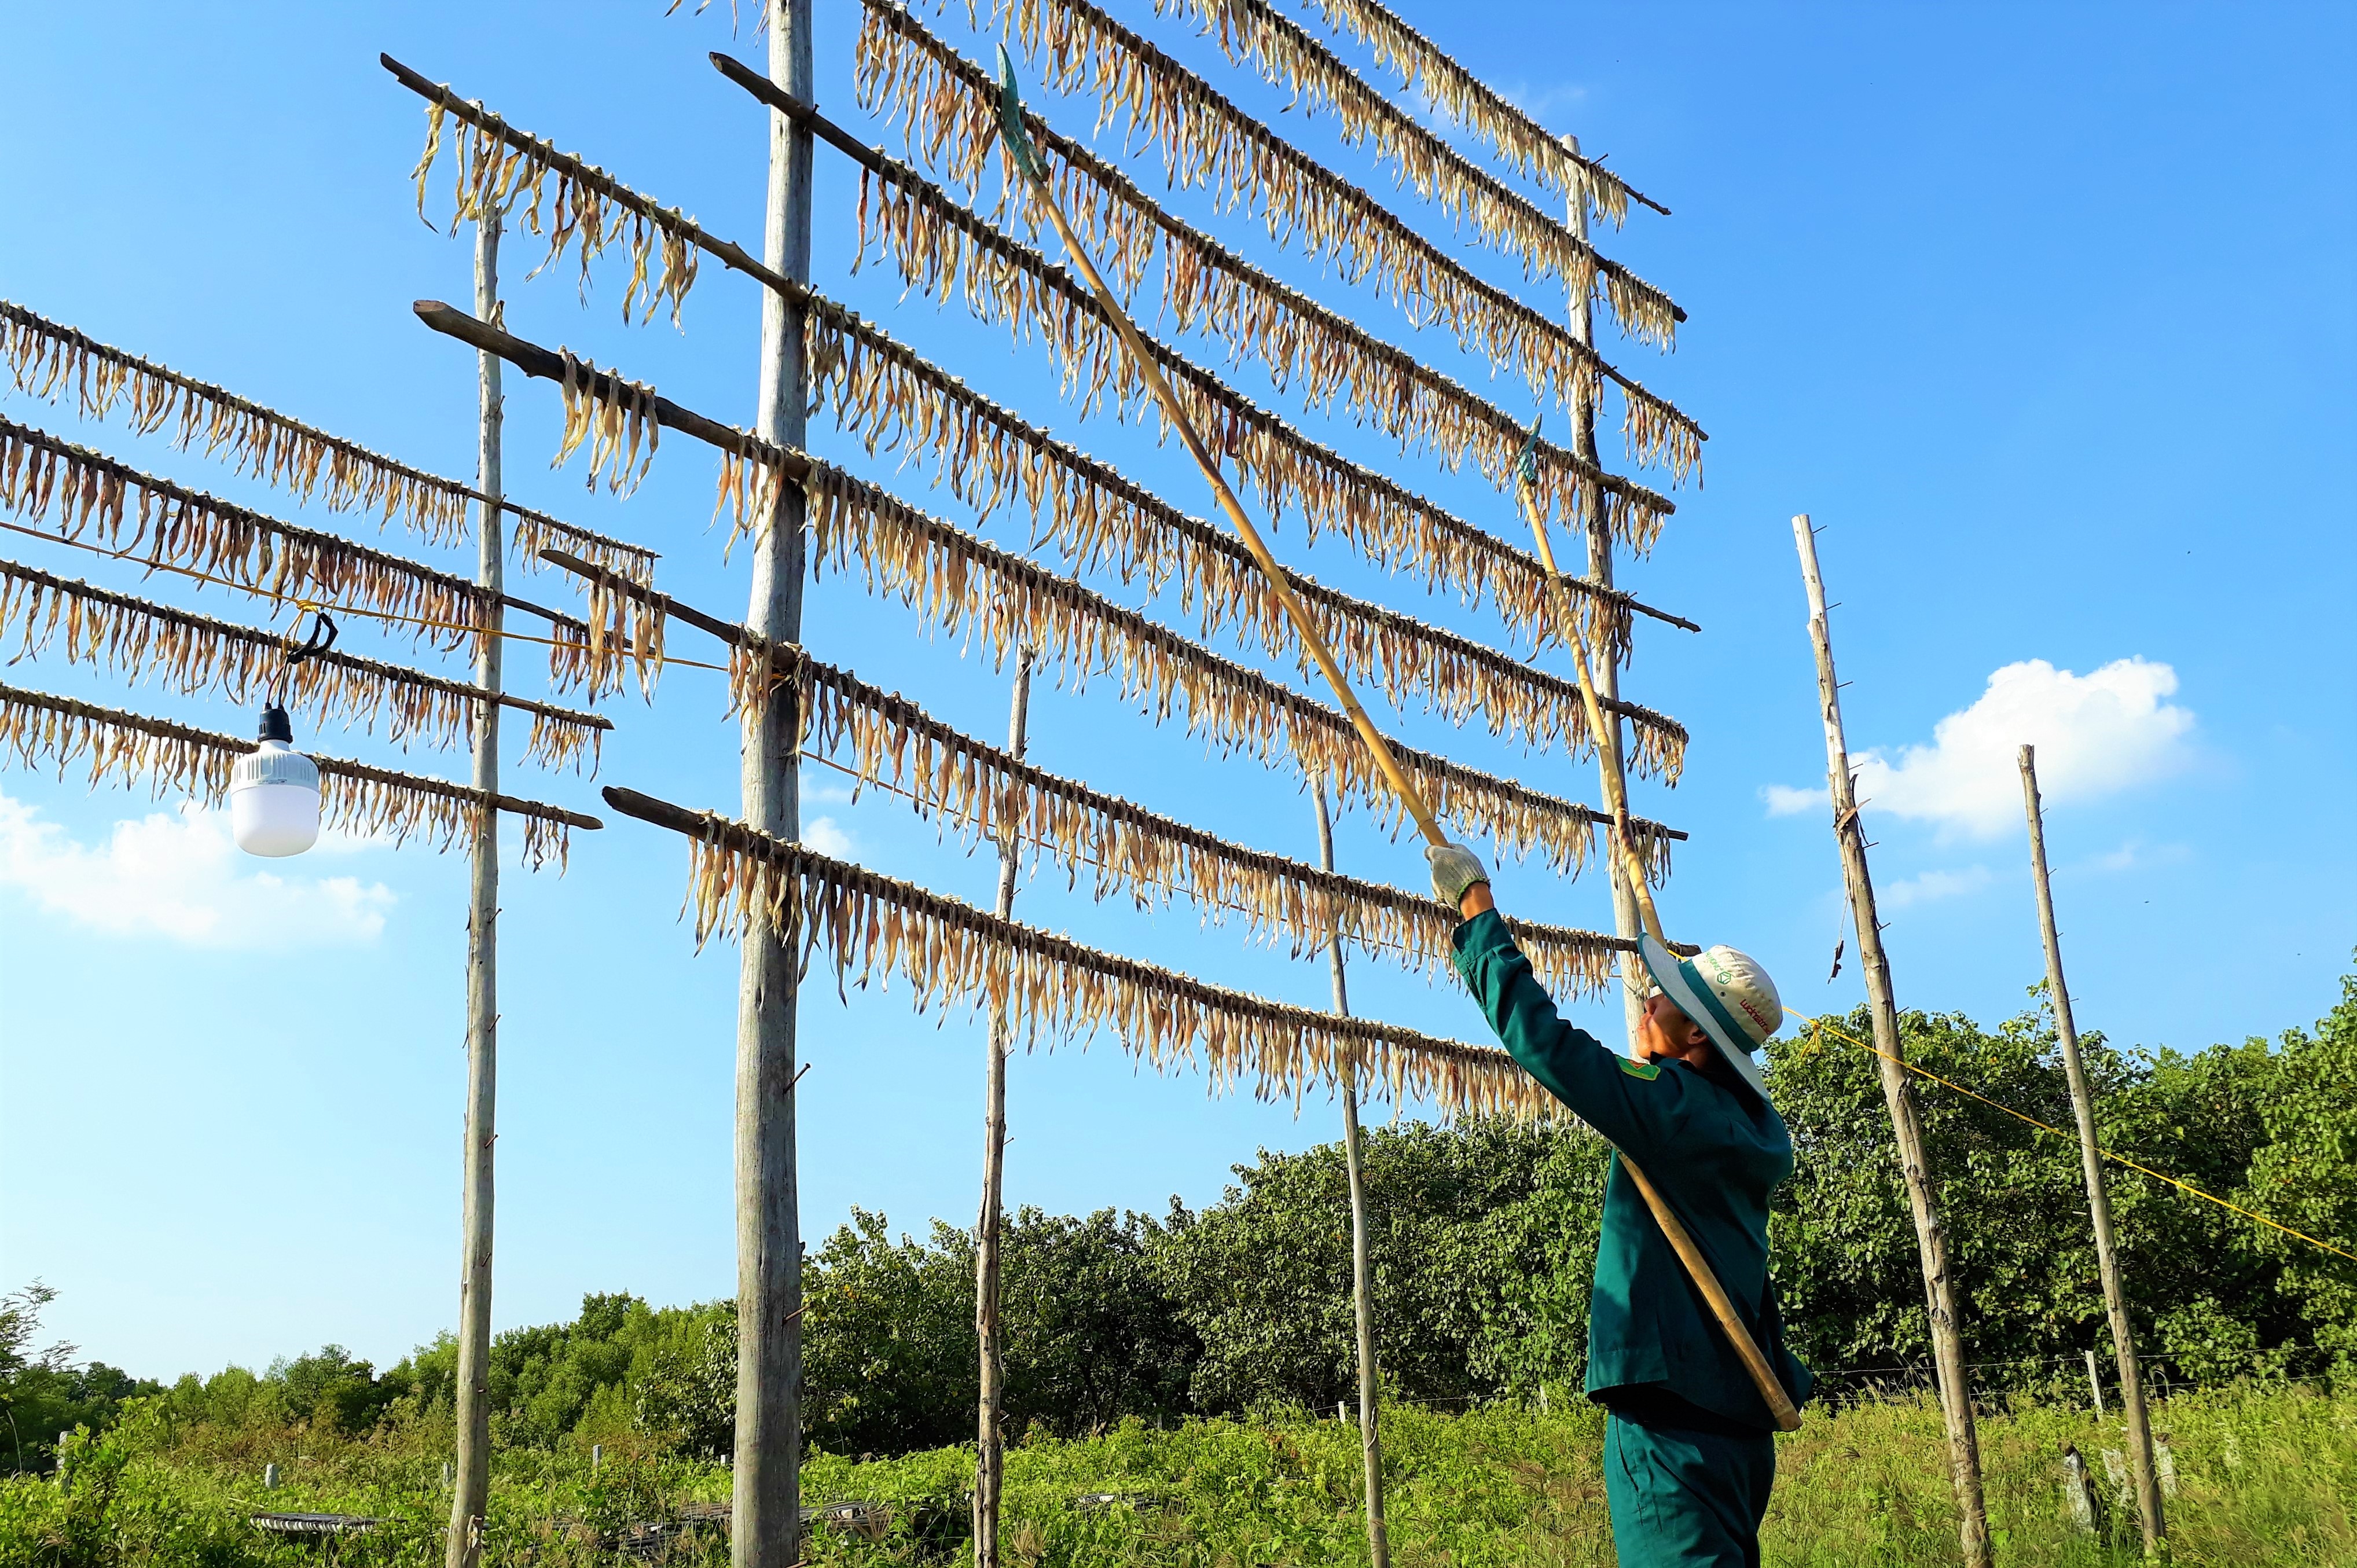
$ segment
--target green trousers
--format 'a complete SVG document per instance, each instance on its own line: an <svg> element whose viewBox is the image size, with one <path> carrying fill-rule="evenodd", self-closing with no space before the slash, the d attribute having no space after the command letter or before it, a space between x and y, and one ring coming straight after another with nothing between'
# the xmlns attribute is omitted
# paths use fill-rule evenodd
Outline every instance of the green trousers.
<svg viewBox="0 0 2357 1568"><path fill-rule="evenodd" d="M1738 1437L1641 1423L1614 1413L1609 1419L1604 1461L1607 1496L1620 1568L1760 1568L1758 1530L1770 1499L1775 1467L1774 1439L1770 1434Z"/></svg>

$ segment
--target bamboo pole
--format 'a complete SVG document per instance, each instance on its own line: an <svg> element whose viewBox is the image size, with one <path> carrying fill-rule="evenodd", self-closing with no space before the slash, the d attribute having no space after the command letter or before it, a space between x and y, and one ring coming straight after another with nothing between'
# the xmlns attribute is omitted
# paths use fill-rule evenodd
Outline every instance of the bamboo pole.
<svg viewBox="0 0 2357 1568"><path fill-rule="evenodd" d="M1782 1431L1799 1430L1800 1413L1697 1246L1643 1172L1623 1151L1615 1154L1698 1288ZM1606 728L1585 642L1566 602L1566 642L1574 659L1578 687L1604 763L1602 777L1612 822L1612 836L1644 929L1657 940L1669 943L1630 828L1625 774L1620 762L1617 728ZM1540 556L1550 581L1562 587L1546 530L1530 485L1517 487Z"/></svg>
<svg viewBox="0 0 2357 1568"><path fill-rule="evenodd" d="M2166 1520L2123 1277L2118 1262L2107 1188L2094 1122L2092 1096L2083 1069L2054 917L2033 746L2022 745L2018 756L2048 984L2074 1113L2106 1311L2115 1343L2123 1406L2136 1481L2144 1552L2157 1558L2166 1552ZM2091 1382L2094 1358L2090 1351Z"/></svg>
<svg viewBox="0 0 2357 1568"><path fill-rule="evenodd" d="M796 957L768 908L760 907L748 922L741 951L736 1087L735 1175L737 1256L738 1356L731 1541L732 1568L786 1568L800 1555L801 1256L796 1140ZM799 723L794 693L745 712L741 759L742 818L757 829L791 840L799 838ZM805 494L799 486L779 484L770 516L756 525L748 628L772 643L799 642L802 605ZM811 273L812 145L806 131L771 114L763 246L768 268L806 284ZM804 445L809 391L802 310L772 292L763 292L757 431L770 446L800 450ZM814 95L811 0L763 0L769 7L769 73L783 91L806 98Z"/></svg>
<svg viewBox="0 0 2357 1568"><path fill-rule="evenodd" d="M1120 304L1096 270L1050 192L1024 136L1009 58L1001 45L1002 124L1017 166L1047 211L1077 270L1098 299L1170 424L1177 429L1237 532L1268 577L1306 649L1313 657L1386 778L1428 843L1437 846L1448 842L1383 736L1358 701L1258 531L1249 521ZM1800 1416L1701 1251L1640 1169L1622 1154L1621 1162L1734 1346L1781 1429L1798 1430ZM1630 835L1624 788L1613 799L1617 838L1629 860L1649 929L1664 941ZM1579 668L1581 693L1599 749L1611 733L1604 726L1575 623L1569 638ZM1619 782L1617 752L1608 779Z"/></svg>
<svg viewBox="0 0 2357 1568"><path fill-rule="evenodd" d="M1600 508L1596 510L1587 529L1587 583L1602 592L1613 589L1614 571L1609 527ZM1641 959L1632 953L1620 959L1624 1018L1631 1044L1638 1040L1647 993L1647 983ZM1632 939L1641 929L1641 915L1620 857L1607 857L1617 935ZM1577 456L1592 463L1598 462L1596 436L1597 407L1587 381L1574 383L1575 406L1572 449ZM1592 349L1594 346L1593 293L1594 276L1570 293L1570 319L1573 335ZM1590 236L1585 186L1574 186L1567 198L1566 223L1583 246ZM1598 705L1609 711L1619 697L1617 662L1607 655L1595 671ZM1577 136L1566 134L1560 142L1575 163L1582 162ZM1617 712L1611 720L1613 750L1618 755L1623 733ZM1600 778L1611 765L1599 738L1596 758Z"/></svg>
<svg viewBox="0 0 2357 1568"><path fill-rule="evenodd" d="M481 1551L482 1522L489 1509L490 1318L494 1235L497 1044L498 812L484 809L476 812L470 848L467 1017L468 1088L462 1165L462 1270L455 1396L457 1477L445 1552L447 1568L475 1568ZM479 352L478 583L485 592L484 615L495 632L504 629L501 494L502 361L492 353ZM471 784L486 796L497 796L503 636L490 635L475 639L475 685L491 696L479 705L472 735ZM494 210L477 220L475 254L475 314L485 322L498 319L500 215Z"/></svg>
<svg viewBox="0 0 2357 1568"><path fill-rule="evenodd" d="M1004 1363L1000 1320L1000 1253L1006 1132L1006 1084L1010 1024L1002 1008L995 1008L986 1035L985 1129L983 1188L976 1236L976 1317L979 1381L976 1477L973 1507L975 1568L999 1568L998 1529L1004 1471ZM1018 760L1027 749L1028 701L1034 656L1027 646L1018 655L1011 698L1008 754ZM996 913L1001 920L1011 919L1019 865L1018 843L1011 831L1001 839Z"/></svg>
<svg viewBox="0 0 2357 1568"><path fill-rule="evenodd" d="M1351 1210L1354 1307L1366 1528L1372 1568L1389 1568L1390 1560L1383 1487L1379 1423L1378 1366L1374 1334L1372 1273L1356 1065L1346 1067L1340 1086L1345 1134L1346 1166ZM1320 868L1329 875L1334 873L1333 832L1323 777L1314 781ZM1328 951L1335 1014L1350 1016L1345 962L1340 929L1329 938Z"/></svg>
<svg viewBox="0 0 2357 1568"><path fill-rule="evenodd" d="M1015 102L1011 63L1001 45L1000 59L1006 100L1001 112L1017 165L1048 214L1071 260L1162 410L1214 492L1215 499L1267 578L1299 638L1384 776L1428 843L1437 847L1448 843L1430 809L1403 770L1389 744L1364 710L1292 586L1290 579L1244 511L1170 386L1155 354L1145 342L1070 226L1031 150Z"/></svg>
<svg viewBox="0 0 2357 1568"><path fill-rule="evenodd" d="M1947 1250L1911 1084L1901 1064L1903 1056L1888 958L1883 944L1842 723L1824 596L1810 520L1804 513L1792 520L1809 607L1834 819L1870 1005L1879 1075L1915 1225L1950 1456L1951 1477L1959 1505L1961 1540L1965 1568L1990 1568L1994 1558L1987 1521L1970 1384Z"/></svg>

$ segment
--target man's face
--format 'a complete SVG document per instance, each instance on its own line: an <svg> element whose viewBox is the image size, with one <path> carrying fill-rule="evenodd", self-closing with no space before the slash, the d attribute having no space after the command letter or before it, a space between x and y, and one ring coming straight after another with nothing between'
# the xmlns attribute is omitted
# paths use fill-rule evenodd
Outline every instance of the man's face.
<svg viewBox="0 0 2357 1568"><path fill-rule="evenodd" d="M1650 1061L1666 1058L1683 1059L1697 1067L1705 1066L1715 1048L1705 1031L1663 994L1658 992L1649 999L1639 1041L1640 1058Z"/></svg>

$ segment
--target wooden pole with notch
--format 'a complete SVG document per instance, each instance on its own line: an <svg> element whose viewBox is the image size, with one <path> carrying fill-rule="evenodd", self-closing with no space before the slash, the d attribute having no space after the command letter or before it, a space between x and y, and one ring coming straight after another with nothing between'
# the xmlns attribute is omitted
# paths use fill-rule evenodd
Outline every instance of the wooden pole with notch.
<svg viewBox="0 0 2357 1568"><path fill-rule="evenodd" d="M796 955L766 904L758 904L747 920L741 954L736 1073L735 1175L738 1348L731 1531L732 1568L789 1568L800 1556L801 1253L796 1130ZM744 709L740 771L743 821L760 831L793 841L800 837L798 690L785 683ZM802 640L805 492L780 474L770 477L770 513L756 523L748 628L772 647ZM810 278L813 145L807 128L771 111L762 259L769 269L805 285ZM774 291L763 291L756 432L775 448L804 449L809 400L802 307ZM813 99L813 0L762 0L768 6L768 73L783 92Z"/></svg>
<svg viewBox="0 0 2357 1568"><path fill-rule="evenodd" d="M1002 44L999 49L1002 142L1033 198L1043 207L1075 267L1113 325L1144 381L1211 488L1222 510L1271 584L1301 643L1330 687L1390 785L1428 843L1437 846L1448 843L1431 810L1359 701L1278 563L1242 507L1118 299L1103 281L1056 202L1023 125L1011 59ZM1800 1415L1693 1239L1639 1168L1622 1154L1620 1160L1751 1377L1781 1429L1798 1430ZM1615 804L1618 840L1628 861L1648 927L1659 937L1661 927L1643 881L1642 867L1627 832L1628 815L1623 789ZM1595 734L1606 735L1582 655L1582 693Z"/></svg>
<svg viewBox="0 0 2357 1568"><path fill-rule="evenodd" d="M985 1133L983 1187L976 1235L976 1323L979 1367L977 1456L973 1510L975 1568L999 1568L998 1532L1005 1459L1004 1409L1005 1371L1000 1316L1001 1247L1008 1026L1004 1015L995 1012L986 1033ZM1011 702L1008 753L1020 760L1028 741L1028 710L1034 656L1028 646L1019 649ZM1011 918L1019 864L1017 841L1011 825L1001 841L996 913L1002 919Z"/></svg>
<svg viewBox="0 0 2357 1568"><path fill-rule="evenodd" d="M2166 1552L2163 1504L2156 1469L2151 1434L2115 1236L2103 1162L2062 962L2052 903L2033 746L2024 744L2018 751L2038 908L2049 985L2081 1149L2101 1282L2115 1347L2139 1508L2143 1549L2148 1558ZM2094 1354L2090 1350L2091 1382Z"/></svg>
<svg viewBox="0 0 2357 1568"><path fill-rule="evenodd" d="M490 1319L494 1233L497 1047L496 934L499 873L497 812L488 808L478 812L470 844L467 1014L467 1089L462 1161L462 1271L454 1400L456 1466L445 1556L447 1568L474 1568L481 1552L483 1521L488 1512ZM476 516L479 553L478 583L489 592L492 633L477 638L475 684L491 694L501 690L503 638L494 633L503 619L503 542L499 499L502 494L502 360L483 350L479 353L479 443ZM502 223L498 211L484 211L476 220L474 314L488 324L499 321L498 252ZM471 783L492 799L499 794L500 704L495 698L479 703L471 737Z"/></svg>
<svg viewBox="0 0 2357 1568"><path fill-rule="evenodd" d="M1347 1068L1341 1084L1347 1177L1351 1222L1353 1288L1366 1528L1372 1568L1389 1568L1390 1563L1381 1467L1378 1369L1374 1332L1371 1255L1356 1063ZM1340 930L1329 937L1328 950L1334 1012L1342 1016L1350 1015L1345 964ZM1315 779L1316 816L1321 870L1334 872L1333 832L1323 776Z"/></svg>
<svg viewBox="0 0 2357 1568"><path fill-rule="evenodd" d="M1617 936L1632 940L1641 928L1637 897L1627 874L1625 857L1614 856L1608 865ZM1588 582L1609 589L1614 583L1612 543L1605 511L1598 506L1585 530ZM1600 464L1596 436L1597 407L1585 378L1576 383L1572 450L1590 465ZM1620 955L1623 1010L1630 1042L1636 1041L1648 988L1641 959L1631 951ZM1569 317L1573 335L1590 349L1594 347L1593 279L1570 292ZM1589 218L1585 197L1577 189L1566 198L1566 227L1584 245L1589 238ZM1598 660L1592 673L1599 703L1619 698L1617 666L1609 655ZM1616 712L1609 716L1616 753L1622 735L1620 716ZM1580 156L1577 136L1566 134L1560 141L1575 159ZM1609 768L1602 746L1597 752L1600 778Z"/></svg>
<svg viewBox="0 0 2357 1568"><path fill-rule="evenodd" d="M1952 1479L1960 1509L1960 1531L1965 1568L1989 1568L1993 1562L1973 1406L1958 1307L1913 1090L1906 1073L1888 958L1883 944L1842 723L1824 596L1810 520L1804 513L1792 520L1808 602L1835 824L1870 1006L1879 1076L1913 1217L1948 1444Z"/></svg>

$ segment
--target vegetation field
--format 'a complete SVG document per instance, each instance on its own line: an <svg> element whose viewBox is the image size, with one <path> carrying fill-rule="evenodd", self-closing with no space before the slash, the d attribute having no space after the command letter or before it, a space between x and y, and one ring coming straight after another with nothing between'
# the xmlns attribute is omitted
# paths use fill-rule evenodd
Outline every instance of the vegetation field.
<svg viewBox="0 0 2357 1568"><path fill-rule="evenodd" d="M1363 1562L1357 1431L1329 1414L1355 1385L1346 1191L1339 1146L1243 1164L1222 1200L1190 1211L1012 1216L1004 1257L1009 1424L1008 1539L1017 1563L1244 1567ZM1605 1149L1577 1127L1477 1123L1377 1130L1366 1148L1379 1366L1394 1396L1385 1465L1400 1566L1610 1563L1597 1413L1578 1398ZM0 1300L0 1568L439 1563L457 1354L447 1334L382 1370L335 1346L268 1366L152 1381L38 1341L50 1291L36 1282ZM2131 1305L2179 1478L2172 1532L2178 1563L2357 1564L2357 1262L2133 1171L2113 1184ZM1919 1391L1929 1347L1912 1234L1871 1060L1801 1039L1773 1047L1771 1079L1803 1157L1770 1219L1777 1284L1791 1339L1831 1398L1784 1446L1766 1555L1785 1564L1939 1564L1957 1561L1940 1423ZM687 1564L726 1556L709 1515L726 1498L737 1360L733 1302L661 1306L615 1292L587 1296L576 1319L499 1334L488 1373L496 1456L489 1561L551 1568L651 1555ZM2076 1148L1972 1101L1930 1092L1923 1106L1969 1337L1993 1518L2006 1565L2126 1561L2113 1529L2079 1532L2063 1513L2061 1453L2074 1444L2124 1523L2104 1456L2123 1441L2089 1411L2084 1352L2107 1348ZM813 1537L813 1563L955 1564L967 1548L974 1368L972 1234L937 1222L921 1240L856 1210L804 1266L805 1500L875 1506ZM2357 1234L2357 975L2318 1028L2184 1055L2086 1047L2105 1144L2341 1247ZM1986 1031L1956 1015L1907 1015L1910 1058L2060 1125L2071 1118L2048 1018L2034 1012ZM361 1515L382 1521L366 1535L307 1545L265 1537L249 1520L259 1510Z"/></svg>
<svg viewBox="0 0 2357 1568"><path fill-rule="evenodd" d="M427 1423L394 1423L362 1439L298 1426L234 1430L172 1423L157 1402L142 1402L113 1430L70 1449L62 1481L27 1476L0 1483L0 1563L49 1568L114 1563L184 1568L302 1563L431 1564L441 1562L443 1432ZM1297 1413L1150 1427L1135 1418L1094 1438L1029 1440L1009 1455L1007 1543L1017 1564L1232 1568L1364 1563L1356 1426ZM1395 1557L1403 1568L1612 1563L1599 1466L1602 1424L1595 1411L1497 1404L1454 1415L1403 1407L1388 1417L1386 1467ZM2178 1563L2357 1564L2357 1399L2345 1391L2247 1386L2179 1395L2158 1407L2179 1478L2170 1522ZM1819 1412L1780 1448L1780 1481L1765 1533L1766 1561L1782 1565L1933 1565L1957 1562L1938 1413L1921 1399L1900 1398ZM500 1564L617 1564L634 1525L645 1553L681 1564L726 1562L722 1538L677 1529L694 1504L726 1498L726 1470L638 1445L609 1444L594 1470L587 1445L565 1442L549 1450L503 1449L496 1467L488 1561ZM2100 1564L2136 1559L2117 1527L2134 1528L2107 1483L2108 1529L2090 1537L2069 1522L2061 1487L2062 1444L2075 1444L2104 1480L2103 1450L2120 1447L2118 1421L2021 1401L1981 1429L1993 1519L2005 1564ZM947 1448L866 1461L818 1454L805 1466L807 1501L880 1504L869 1525L819 1529L805 1556L813 1563L875 1564L970 1562L965 1516L972 1450ZM371 1515L384 1521L374 1532L322 1548L274 1541L246 1521L261 1509ZM282 1484L265 1493L262 1467L274 1461Z"/></svg>

